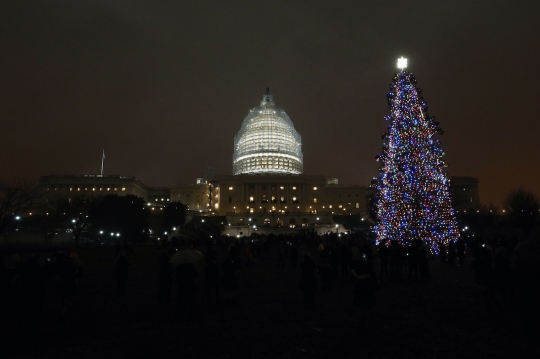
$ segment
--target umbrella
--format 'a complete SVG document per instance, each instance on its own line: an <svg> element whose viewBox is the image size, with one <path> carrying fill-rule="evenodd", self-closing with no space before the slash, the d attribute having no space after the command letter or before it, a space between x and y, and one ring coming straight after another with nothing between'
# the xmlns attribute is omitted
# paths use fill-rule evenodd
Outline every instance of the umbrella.
<svg viewBox="0 0 540 359"><path fill-rule="evenodd" d="M200 251L194 250L184 250L178 252L174 254L170 260L170 263L176 264L195 263L202 259L204 257L202 253Z"/></svg>

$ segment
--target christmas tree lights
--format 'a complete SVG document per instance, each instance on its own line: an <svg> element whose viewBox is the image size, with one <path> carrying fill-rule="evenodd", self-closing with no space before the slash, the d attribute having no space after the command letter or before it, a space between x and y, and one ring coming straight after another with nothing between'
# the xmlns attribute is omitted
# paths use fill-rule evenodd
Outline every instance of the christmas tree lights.
<svg viewBox="0 0 540 359"><path fill-rule="evenodd" d="M401 58L397 65L402 69L393 79L388 95L389 115L384 119L389 122L388 131L381 136L384 142L382 152L375 158L380 164L380 176L372 181L375 194L374 200L377 217L375 228L377 240L396 240L404 244L420 239L429 243L432 251L437 252L437 243L447 243L458 239L459 232L454 211L452 206L448 178L445 172L446 165L443 159L444 153L440 146L440 141L434 138L437 134L442 135L443 132L435 118L428 115L426 103L423 99L421 89L417 87L414 75L406 70L406 59Z"/></svg>

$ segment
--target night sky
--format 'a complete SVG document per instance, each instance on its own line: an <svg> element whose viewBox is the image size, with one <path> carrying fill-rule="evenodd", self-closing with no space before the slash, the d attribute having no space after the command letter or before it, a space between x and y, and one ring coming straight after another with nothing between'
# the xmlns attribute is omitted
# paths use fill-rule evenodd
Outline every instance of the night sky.
<svg viewBox="0 0 540 359"><path fill-rule="evenodd" d="M449 1L147 1L132 0L52 1L0 0L0 179L33 178L50 174L99 174L103 148L106 154L104 174L133 175L152 187L192 183L211 165L222 175L232 174L233 139L249 110L258 105L269 86L277 106L284 108L302 137L305 173L339 179L340 184L368 184L378 173L375 157L382 149L381 133L389 126L383 119L388 111L386 95L400 55L409 58L409 70L415 74L432 116L436 116L445 132L441 139L450 176L474 176L479 179L481 202L499 204L510 191L521 186L540 195L540 117L537 110L540 91L540 1L457 0Z"/></svg>

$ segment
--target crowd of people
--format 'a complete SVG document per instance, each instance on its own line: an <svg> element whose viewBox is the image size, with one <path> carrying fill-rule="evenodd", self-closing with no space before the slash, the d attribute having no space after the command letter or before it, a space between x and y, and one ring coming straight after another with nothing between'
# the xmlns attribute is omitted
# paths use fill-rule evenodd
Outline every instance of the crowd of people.
<svg viewBox="0 0 540 359"><path fill-rule="evenodd" d="M350 304L357 309L359 325L367 327L375 320L373 308L377 306L378 291L384 292L384 286L397 281L430 279L430 260L435 256L449 268L466 265L471 269L487 311L498 314L517 310L522 322L523 329L534 340L539 337L538 288L540 257L539 240L516 241L500 238L486 243L478 239L465 243L464 239L430 248L421 239L403 243L392 241L373 242L366 236L339 237L330 234L315 241L300 237L278 237L254 240L245 238L241 240L231 239L217 244L211 241L197 248L204 254L200 262L171 263L171 258L181 250L196 250L187 243L168 244L159 249L157 305L174 307L174 318L177 323L193 323L196 319L196 312L200 306L194 303L196 291L201 290L205 293L207 311L215 311L236 306L238 289L243 285L237 278L238 270L249 270L258 266L260 261L275 262L267 268L277 271L291 270L298 273L298 300L308 312L316 307L317 293L332 292L337 282L352 287ZM38 336L42 330L44 315L44 296L54 293L57 298L54 316L60 324L69 317L70 301L77 293L77 282L84 277L83 265L74 249L56 249L50 253L30 255L25 263L14 253L5 253L0 276L2 293L0 306L3 318L19 318L19 331ZM119 244L115 249L116 297L129 296L127 284L130 270L129 256L133 254L133 246ZM198 280L200 274L204 279L204 287L198 288L202 282Z"/></svg>
<svg viewBox="0 0 540 359"><path fill-rule="evenodd" d="M25 263L17 253L4 253L3 262L0 268L0 314L2 320L2 337L9 338L19 333L23 333L31 337L40 337L45 323L45 304L47 296L53 295L55 304L52 316L57 323L63 323L69 316L69 312L73 307L71 300L77 293L77 282L83 277L83 267L77 253L74 249L56 249L46 255L31 254Z"/></svg>

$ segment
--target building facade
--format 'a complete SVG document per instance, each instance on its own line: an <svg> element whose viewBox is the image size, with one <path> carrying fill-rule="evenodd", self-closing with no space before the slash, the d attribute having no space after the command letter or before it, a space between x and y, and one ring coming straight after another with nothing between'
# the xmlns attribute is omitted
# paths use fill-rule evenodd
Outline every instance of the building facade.
<svg viewBox="0 0 540 359"><path fill-rule="evenodd" d="M134 195L148 201L148 187L136 178L131 176L109 175L93 175L56 175L42 176L39 182L46 190L48 194L61 196L68 198L76 196L83 196L91 198L96 197L102 197L111 194L115 194L121 196Z"/></svg>
<svg viewBox="0 0 540 359"><path fill-rule="evenodd" d="M480 205L479 190L479 182L477 178L465 176L456 176L454 177L450 177L450 187L452 195L453 203L455 209L460 210L465 210L471 208L475 208Z"/></svg>
<svg viewBox="0 0 540 359"><path fill-rule="evenodd" d="M283 213L288 212L346 214L358 214L363 215L367 214L366 193L366 186L329 184L324 176L310 175L286 175L263 174L257 175L219 176L220 196L219 212L222 216L229 213Z"/></svg>

